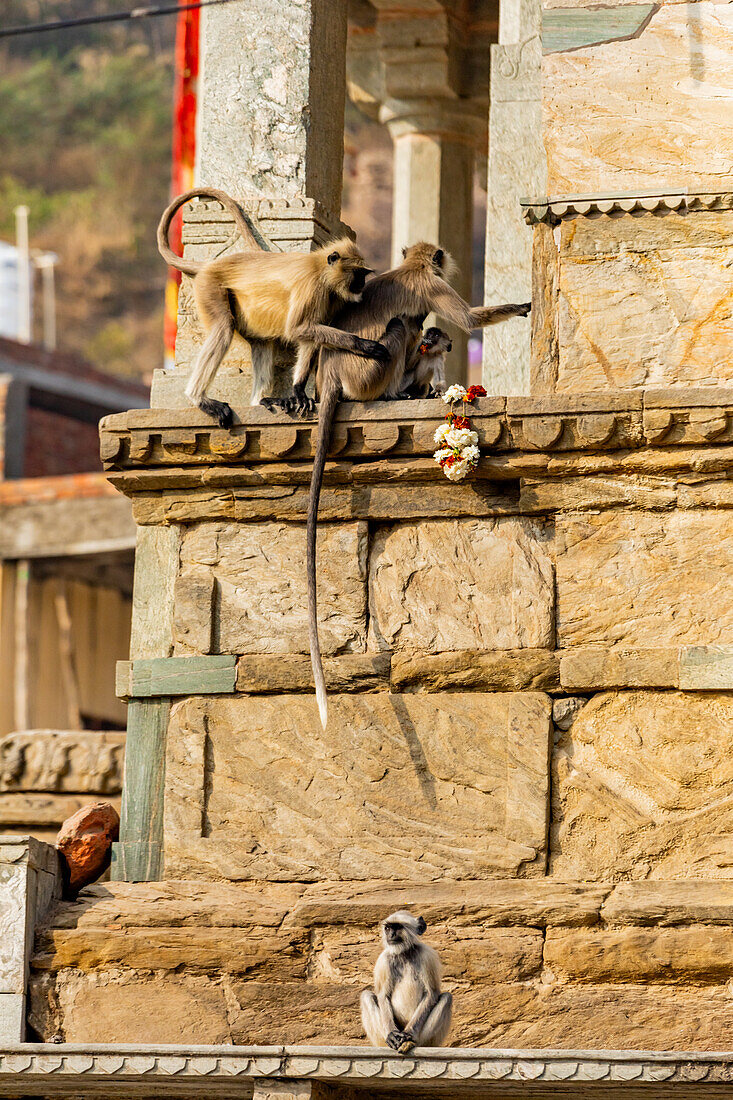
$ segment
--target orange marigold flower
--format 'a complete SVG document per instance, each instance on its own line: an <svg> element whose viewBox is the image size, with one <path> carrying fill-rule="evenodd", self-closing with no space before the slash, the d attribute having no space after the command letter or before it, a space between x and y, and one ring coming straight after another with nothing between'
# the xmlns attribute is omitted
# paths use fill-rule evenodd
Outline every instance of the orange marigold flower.
<svg viewBox="0 0 733 1100"><path fill-rule="evenodd" d="M487 394L485 388L480 385L472 385L467 392L467 400L472 401L480 397L485 397Z"/></svg>

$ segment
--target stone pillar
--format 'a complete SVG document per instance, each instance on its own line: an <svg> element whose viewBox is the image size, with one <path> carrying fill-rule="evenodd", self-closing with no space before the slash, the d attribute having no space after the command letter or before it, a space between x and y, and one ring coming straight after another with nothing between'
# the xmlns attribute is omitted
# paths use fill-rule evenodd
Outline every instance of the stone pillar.
<svg viewBox="0 0 733 1100"><path fill-rule="evenodd" d="M349 55L349 92L353 100L370 114L372 102L380 104L379 118L388 125L394 144L392 262L400 262L402 247L420 240L432 241L450 251L460 270L454 284L463 297L470 299L472 279L473 180L476 156L486 153L488 98L487 70L489 45L494 29L493 9L482 0L460 5L431 1L409 6L394 0L371 0L377 18L359 27L351 36ZM467 337L452 330L454 350L448 361L448 380L465 381L467 368Z"/></svg>
<svg viewBox="0 0 733 1100"><path fill-rule="evenodd" d="M324 1087L318 1082L312 1082L306 1079L298 1079L278 1080L270 1078L255 1078L253 1085L253 1100L316 1100Z"/></svg>
<svg viewBox="0 0 733 1100"><path fill-rule="evenodd" d="M197 184L216 186L236 197L314 198L337 215L340 209L343 163L343 120L345 93L346 4L323 0L240 0L203 11L201 50L202 70L198 101Z"/></svg>
<svg viewBox="0 0 733 1100"><path fill-rule="evenodd" d="M25 1041L26 994L30 959L37 920L44 913L52 899L60 896L61 881L57 854L54 848L30 837L0 836L0 973L0 1046Z"/></svg>
<svg viewBox="0 0 733 1100"><path fill-rule="evenodd" d="M421 240L434 242L449 251L458 266L458 273L452 284L465 299L470 300L472 285L473 176L476 151L486 127L485 117L473 115L460 107L426 99L413 102L389 102L382 107L381 116L388 126L394 143L392 262L397 265L401 260L403 247ZM452 328L453 352L449 355L447 377L450 382L465 381L467 370L467 336Z"/></svg>
<svg viewBox="0 0 733 1100"><path fill-rule="evenodd" d="M500 0L499 44L491 47L491 104L489 118L489 150L485 282L485 302L522 301L531 298L532 240L523 219L519 198L528 195L543 195L546 191L546 156L542 139L541 116L541 0ZM530 369L530 318L514 318L484 331L483 383L490 394L528 394Z"/></svg>
<svg viewBox="0 0 733 1100"><path fill-rule="evenodd" d="M346 4L335 4L328 0L243 0L211 8L202 13L201 70L199 85L196 184L226 190L258 223L275 248L310 250L323 240L346 231L339 219L342 182L346 36ZM190 280L184 275L180 292L175 371L155 371L151 397L152 407L188 407L183 385L204 337L192 299ZM202 260L242 248L240 240L218 203L201 203L184 217L184 255ZM250 361L248 345L236 338L210 390L211 395L235 405L250 404Z"/></svg>

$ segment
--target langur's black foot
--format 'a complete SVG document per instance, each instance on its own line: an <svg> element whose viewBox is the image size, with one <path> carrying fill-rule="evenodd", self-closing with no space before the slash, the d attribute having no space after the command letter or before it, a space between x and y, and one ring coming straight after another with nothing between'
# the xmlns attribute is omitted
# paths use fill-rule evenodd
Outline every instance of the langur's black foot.
<svg viewBox="0 0 733 1100"><path fill-rule="evenodd" d="M231 428L233 421L233 413L229 404L210 398L203 398L199 403L199 408L218 423L221 428Z"/></svg>
<svg viewBox="0 0 733 1100"><path fill-rule="evenodd" d="M260 398L259 404L271 411L276 408L282 407L283 403L281 400L269 397Z"/></svg>
<svg viewBox="0 0 733 1100"><path fill-rule="evenodd" d="M290 415L297 416L302 419L312 419L316 417L317 413L317 405L314 399L306 395L304 387L296 384L291 396L282 402L282 406Z"/></svg>
<svg viewBox="0 0 733 1100"><path fill-rule="evenodd" d="M301 419L314 419L317 415L317 404L314 398L308 396L304 394L296 396L293 400L296 402L297 412Z"/></svg>
<svg viewBox="0 0 733 1100"><path fill-rule="evenodd" d="M414 1038L411 1034L406 1032L404 1034L403 1041L397 1049L398 1053L402 1055L407 1055L413 1050L416 1044Z"/></svg>

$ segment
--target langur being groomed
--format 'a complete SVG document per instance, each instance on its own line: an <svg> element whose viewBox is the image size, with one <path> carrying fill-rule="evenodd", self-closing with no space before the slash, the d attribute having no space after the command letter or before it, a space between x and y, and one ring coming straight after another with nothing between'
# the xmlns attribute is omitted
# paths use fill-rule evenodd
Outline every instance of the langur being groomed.
<svg viewBox="0 0 733 1100"><path fill-rule="evenodd" d="M449 254L432 244L421 242L403 250L403 261L399 266L376 277L366 284L359 304L344 305L333 318L333 323L348 333L379 342L389 353L387 362L369 362L345 351L321 347L316 378L316 388L320 398L318 438L311 478L307 520L307 573L309 612L309 641L317 702L324 730L327 723L327 696L318 636L316 570L316 534L320 494L334 416L339 401L371 401L382 397L395 398L402 394L407 366L427 313L433 312L466 332L530 313L530 303L471 308L448 283L455 266ZM310 401L305 392L311 361L294 375L293 396L284 403L293 411L309 411Z"/></svg>
<svg viewBox="0 0 733 1100"><path fill-rule="evenodd" d="M374 972L374 991L366 990L361 994L361 1014L365 1033L373 1046L388 1046L402 1054L407 1054L416 1046L442 1046L449 1032L452 1018L452 995L441 991L441 970L439 957L433 948L420 941L427 924L421 916L417 918L401 910L388 916L382 925L382 939L384 948L377 961Z"/></svg>
<svg viewBox="0 0 733 1100"><path fill-rule="evenodd" d="M296 377L308 368L315 348L326 346L384 362L389 356L377 342L329 326L330 319L341 305L360 302L367 275L371 272L354 242L347 238L335 240L309 253L264 251L238 205L226 193L212 189L196 189L179 196L163 213L158 229L158 249L167 264L194 278L193 288L198 314L208 334L184 391L191 401L226 428L232 424L232 411L228 404L207 397L207 390L228 350L236 331L250 343L253 374L251 404L267 403L265 396L272 391L276 343L297 344ZM250 251L216 258L204 263L185 261L171 250L168 238L171 222L178 209L195 197L215 198L231 215Z"/></svg>

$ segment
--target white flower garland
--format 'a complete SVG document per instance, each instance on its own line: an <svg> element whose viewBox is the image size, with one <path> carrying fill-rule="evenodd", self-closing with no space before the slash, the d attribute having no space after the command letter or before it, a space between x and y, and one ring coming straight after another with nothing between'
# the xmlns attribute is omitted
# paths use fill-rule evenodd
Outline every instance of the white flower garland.
<svg viewBox="0 0 733 1100"><path fill-rule="evenodd" d="M441 467L446 477L452 481L461 481L477 466L480 456L477 432L471 429L470 422L466 413L466 405L473 402L477 397L487 396L483 386L473 386L466 390L462 385L454 384L448 388L441 399L450 406L447 422L436 429L434 440L438 447L434 454L434 459ZM462 416L456 413L453 408L459 402L463 404Z"/></svg>

